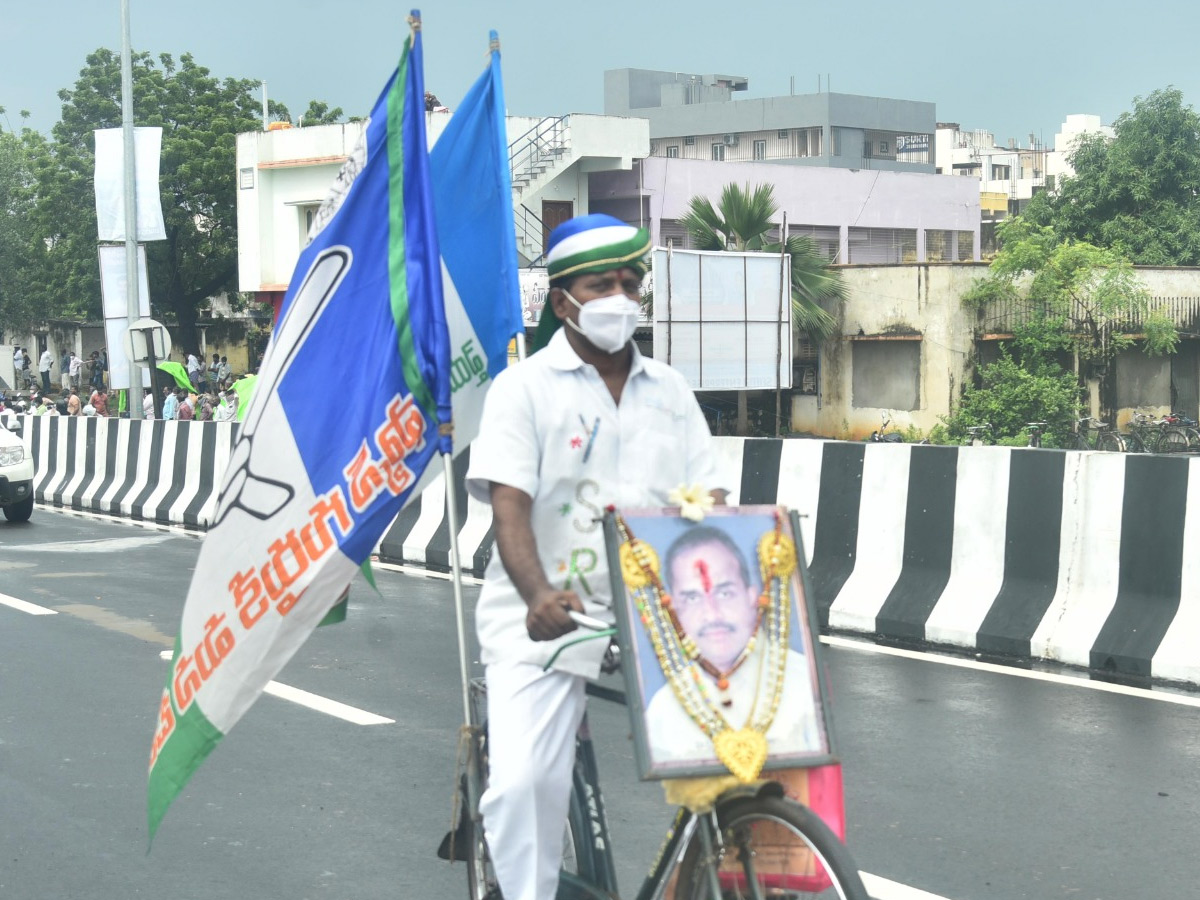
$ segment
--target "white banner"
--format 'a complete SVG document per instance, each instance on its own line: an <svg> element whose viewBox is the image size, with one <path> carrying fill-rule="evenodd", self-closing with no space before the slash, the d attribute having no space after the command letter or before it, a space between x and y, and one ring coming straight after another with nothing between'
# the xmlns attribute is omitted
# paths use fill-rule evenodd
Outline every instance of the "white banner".
<svg viewBox="0 0 1200 900"><path fill-rule="evenodd" d="M653 248L653 292L654 356L680 371L694 390L734 390L790 388L792 383L791 308L790 295L791 259L774 253L707 252Z"/></svg>
<svg viewBox="0 0 1200 900"><path fill-rule="evenodd" d="M99 241L125 241L124 166L124 148L122 128L95 130L95 195ZM159 177L162 131L159 127L135 127L135 172L137 219L137 239L141 241L162 240L166 237L160 198Z"/></svg>
<svg viewBox="0 0 1200 900"><path fill-rule="evenodd" d="M123 340L128 326L127 283L124 246L100 246L99 251L99 261L109 369L106 381L111 388L130 388L133 380L130 370L130 364L125 355ZM138 246L139 317L150 317L150 298L145 247ZM149 387L149 371L143 370L143 387Z"/></svg>

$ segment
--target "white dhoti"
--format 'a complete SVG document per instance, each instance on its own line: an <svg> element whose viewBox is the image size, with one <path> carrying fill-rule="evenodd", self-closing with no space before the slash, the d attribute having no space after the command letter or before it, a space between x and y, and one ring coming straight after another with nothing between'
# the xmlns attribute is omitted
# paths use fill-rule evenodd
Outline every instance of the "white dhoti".
<svg viewBox="0 0 1200 900"><path fill-rule="evenodd" d="M527 663L498 663L487 666L489 783L480 803L491 859L505 900L555 900L570 794L576 734L585 709L585 678L557 671L543 672L540 666Z"/></svg>

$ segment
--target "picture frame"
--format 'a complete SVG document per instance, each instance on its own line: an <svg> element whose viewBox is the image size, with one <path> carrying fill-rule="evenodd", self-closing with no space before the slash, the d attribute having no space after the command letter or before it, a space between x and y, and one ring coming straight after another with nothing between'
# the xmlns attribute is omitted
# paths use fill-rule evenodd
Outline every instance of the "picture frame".
<svg viewBox="0 0 1200 900"><path fill-rule="evenodd" d="M811 594L798 517L782 506L714 507L699 523L683 519L678 508L615 510L605 516L604 526L620 652L637 766L642 780L728 775L741 770L730 762L730 735L756 731L765 738L766 754L756 771L823 766L837 762L816 606ZM788 548L785 576L767 577L759 547Z"/></svg>

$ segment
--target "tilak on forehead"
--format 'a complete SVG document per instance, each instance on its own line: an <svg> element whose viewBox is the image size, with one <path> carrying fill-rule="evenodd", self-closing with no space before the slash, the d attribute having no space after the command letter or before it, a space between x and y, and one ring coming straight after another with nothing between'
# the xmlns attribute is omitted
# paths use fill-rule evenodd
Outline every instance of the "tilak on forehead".
<svg viewBox="0 0 1200 900"><path fill-rule="evenodd" d="M547 244L546 263L551 286L559 286L577 276L600 273L622 268L630 268L640 276L648 271L646 256L650 249L651 241L647 230L629 225L612 216L596 213L573 218L559 225L551 232ZM547 343L562 323L547 305L540 319L531 352L535 352Z"/></svg>

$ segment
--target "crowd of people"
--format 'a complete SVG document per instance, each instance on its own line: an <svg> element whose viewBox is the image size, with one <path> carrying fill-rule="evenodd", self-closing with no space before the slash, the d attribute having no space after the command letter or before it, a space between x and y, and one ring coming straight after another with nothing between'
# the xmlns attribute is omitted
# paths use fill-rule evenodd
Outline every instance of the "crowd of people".
<svg viewBox="0 0 1200 900"><path fill-rule="evenodd" d="M35 367L26 348L16 348L13 355L16 389L6 395L0 392L0 412L6 409L37 415L83 416L113 416L119 414L105 384L108 367L107 353L104 349L93 351L87 359L82 359L72 350L66 350L57 362L59 373L59 392L52 392L51 373L56 363L49 350L43 351ZM195 353L187 353L185 359L188 387L179 386L178 379L162 371L158 377L172 382L162 387L162 418L166 420L236 421L239 397L233 386L233 372L227 358L214 352L210 364ZM157 418L152 389L145 388L142 403L143 419Z"/></svg>

